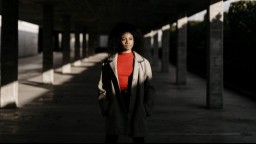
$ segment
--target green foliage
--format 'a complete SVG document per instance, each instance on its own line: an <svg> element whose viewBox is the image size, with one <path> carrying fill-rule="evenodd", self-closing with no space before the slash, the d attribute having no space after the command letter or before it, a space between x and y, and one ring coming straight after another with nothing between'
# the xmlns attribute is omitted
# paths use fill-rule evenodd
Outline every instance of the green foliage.
<svg viewBox="0 0 256 144"><path fill-rule="evenodd" d="M256 49L256 1L241 1L232 3L227 14L225 15L224 20L224 66L225 68L224 75L225 80L233 85L251 93L255 93L255 85L254 85L256 78L255 74L256 72L255 61Z"/></svg>
<svg viewBox="0 0 256 144"><path fill-rule="evenodd" d="M231 35L236 35L241 40L247 44L252 45L250 44L252 41L256 41L256 1L238 1L240 2L233 3L231 4L228 15L229 20L229 24L230 32L233 34Z"/></svg>

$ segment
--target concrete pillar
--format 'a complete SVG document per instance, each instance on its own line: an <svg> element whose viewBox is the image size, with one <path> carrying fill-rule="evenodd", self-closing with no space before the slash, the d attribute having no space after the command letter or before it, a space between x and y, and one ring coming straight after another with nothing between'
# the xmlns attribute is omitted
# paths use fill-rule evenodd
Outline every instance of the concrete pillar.
<svg viewBox="0 0 256 144"><path fill-rule="evenodd" d="M99 34L95 33L89 33L89 39L88 43L89 41L88 53L90 56L94 54L95 53L95 49L99 46L98 39L99 41Z"/></svg>
<svg viewBox="0 0 256 144"><path fill-rule="evenodd" d="M84 30L83 33L82 47L82 57L83 59L87 57L87 42L86 35L87 37L86 30Z"/></svg>
<svg viewBox="0 0 256 144"><path fill-rule="evenodd" d="M71 58L70 54L71 56L70 49L70 26L71 28L70 23L71 23L70 20L70 16L66 16L68 15L64 16L63 17L63 27L62 44L62 52L63 56L62 63L62 73L71 73Z"/></svg>
<svg viewBox="0 0 256 144"><path fill-rule="evenodd" d="M46 84L53 84L54 79L53 60L53 31L52 33L53 27L53 9L52 5L48 4L45 4L43 8L43 83Z"/></svg>
<svg viewBox="0 0 256 144"><path fill-rule="evenodd" d="M153 37L153 66L157 67L159 66L158 62L159 64L159 47L158 38L158 34L156 31Z"/></svg>
<svg viewBox="0 0 256 144"><path fill-rule="evenodd" d="M162 28L163 32L162 37L162 55L161 70L163 72L169 72L169 53L170 43L169 45L170 41L168 40L170 40L169 36L170 30L170 26L168 25Z"/></svg>
<svg viewBox="0 0 256 144"><path fill-rule="evenodd" d="M0 76L1 84L0 105L1 108L14 108L18 107L18 1L16 0L2 0L2 23L1 44L1 78Z"/></svg>
<svg viewBox="0 0 256 144"><path fill-rule="evenodd" d="M178 85L181 84L186 84L186 80L187 66L187 23L188 21L187 16L183 16L185 17L180 18L177 23L178 36L177 49L177 60L176 77L176 82Z"/></svg>
<svg viewBox="0 0 256 144"><path fill-rule="evenodd" d="M53 33L54 37L54 51L60 51L61 47L60 49L59 40L59 32L56 31Z"/></svg>
<svg viewBox="0 0 256 144"><path fill-rule="evenodd" d="M82 49L82 56L83 60L86 60L88 56L89 41L89 34L87 32L87 28L84 28L83 33Z"/></svg>
<svg viewBox="0 0 256 144"><path fill-rule="evenodd" d="M79 26L76 26L75 29L75 49L74 62L74 66L78 66L82 64L81 63L80 58L81 60L80 51L80 33Z"/></svg>
<svg viewBox="0 0 256 144"><path fill-rule="evenodd" d="M41 27L39 27L38 40L38 53L41 53L43 50L43 28Z"/></svg>
<svg viewBox="0 0 256 144"><path fill-rule="evenodd" d="M152 62L152 55L151 51L152 47L151 42L151 37L149 36L144 38L145 44L145 58L147 58L147 59L151 64Z"/></svg>
<svg viewBox="0 0 256 144"><path fill-rule="evenodd" d="M209 25L209 35L208 58L208 65L207 84L207 107L210 108L222 108L223 106L223 1L221 0L216 1L211 0L211 3L208 9Z"/></svg>

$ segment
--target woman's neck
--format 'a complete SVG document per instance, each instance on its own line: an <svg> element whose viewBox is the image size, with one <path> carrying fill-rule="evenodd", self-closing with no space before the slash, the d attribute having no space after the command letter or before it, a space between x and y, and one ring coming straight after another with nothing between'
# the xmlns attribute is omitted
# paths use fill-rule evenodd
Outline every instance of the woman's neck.
<svg viewBox="0 0 256 144"><path fill-rule="evenodd" d="M127 50L125 51L120 52L122 53L131 53L133 51L131 50Z"/></svg>

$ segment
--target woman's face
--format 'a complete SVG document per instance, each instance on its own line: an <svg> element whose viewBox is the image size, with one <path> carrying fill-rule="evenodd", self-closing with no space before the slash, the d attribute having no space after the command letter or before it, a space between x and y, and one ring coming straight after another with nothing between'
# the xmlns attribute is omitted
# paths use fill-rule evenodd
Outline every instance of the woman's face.
<svg viewBox="0 0 256 144"><path fill-rule="evenodd" d="M121 37L121 41L123 48L124 51L130 52L132 49L134 45L134 40L133 35L129 32L125 32Z"/></svg>

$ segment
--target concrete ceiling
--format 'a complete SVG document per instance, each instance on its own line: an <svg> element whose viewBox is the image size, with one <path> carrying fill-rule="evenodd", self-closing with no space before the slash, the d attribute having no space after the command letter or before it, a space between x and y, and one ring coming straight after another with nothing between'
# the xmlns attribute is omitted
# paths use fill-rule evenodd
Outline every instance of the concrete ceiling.
<svg viewBox="0 0 256 144"><path fill-rule="evenodd" d="M87 29L88 32L101 33L108 33L115 24L119 22L129 22L135 24L142 29L142 32L145 33L149 32L150 30L159 28L164 25L176 20L179 15L183 13L187 13L189 15L200 11L204 9L208 6L210 0L19 0L19 19L40 25L42 25L43 9L43 3L51 3L54 8L54 30L61 30L62 25L62 21L63 15L70 15L72 22L72 30L76 24Z"/></svg>

